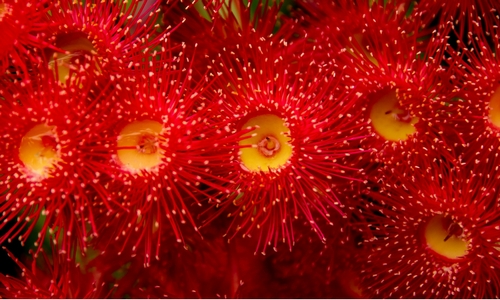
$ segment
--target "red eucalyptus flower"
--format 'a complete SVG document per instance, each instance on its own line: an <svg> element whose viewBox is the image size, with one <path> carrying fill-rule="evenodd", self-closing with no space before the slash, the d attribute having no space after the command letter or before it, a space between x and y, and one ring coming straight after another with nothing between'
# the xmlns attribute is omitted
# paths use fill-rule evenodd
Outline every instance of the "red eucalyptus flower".
<svg viewBox="0 0 500 300"><path fill-rule="evenodd" d="M286 60L279 57L275 60L268 57L286 50L286 43L278 44L269 43L266 47L250 48L244 43L236 46L244 50L240 52L222 52L214 67L218 77L218 88L223 100L221 109L213 117L226 123L231 133L238 132L242 137L233 153L234 157L231 162L214 167L225 173L231 183L227 187L238 192L228 196L222 195L214 205L217 209L208 212L230 216L232 220L232 237L237 234L259 236L259 248L263 250L269 245L275 248L280 240L292 247L294 238L293 221L303 215L322 239L323 233L315 221L315 214L329 220L332 211L341 211L342 204L335 194L341 184L348 184L361 179L360 173L347 162L346 157L359 155L363 150L351 147L348 142L362 137L358 135L361 126L356 123L357 112L351 110L352 102L345 99L337 77L328 71L294 73L296 66L290 66ZM298 60L298 64L310 63ZM311 66L316 71L317 66Z"/></svg>
<svg viewBox="0 0 500 300"><path fill-rule="evenodd" d="M228 150L231 144L238 142L239 136L228 134L226 125L209 119L213 111L217 111L217 104L207 104L202 95L204 89L210 87L210 82L193 82L194 71L189 58L182 56L176 57L168 46L164 45L159 56L156 52L150 55L156 58L147 63L148 53L143 58L145 63L136 69L135 76L121 86L118 99L114 99L105 127L100 133L100 137L93 150L95 159L101 161L100 172L112 178L107 187L111 195L128 211L124 214L106 210L102 211L101 225L107 226L108 234L103 237L105 243L121 239L122 249L129 248L136 249L141 243L145 244L146 264L153 255L158 256L160 252L161 238L164 233L172 231L178 243L183 241L181 224L187 224L197 230L196 220L191 216L191 211L216 192L228 193L233 191L228 187L221 186L230 181L211 172L212 166L218 166L220 161L228 161L233 154ZM141 234L132 240L130 232L137 231Z"/></svg>
<svg viewBox="0 0 500 300"><path fill-rule="evenodd" d="M108 298L112 292L113 286L102 281L97 271L85 270L84 266L77 263L73 260L60 255L55 247L50 256L42 250L39 255L34 257L31 264L31 268L20 262L12 253L8 252L9 257L13 259L22 271L20 278L15 278L8 275L0 274L0 297L5 298L18 298L22 299L31 298L94 298Z"/></svg>
<svg viewBox="0 0 500 300"><path fill-rule="evenodd" d="M38 62L40 53L36 53L35 48L44 47L48 45L42 32L48 25L44 18L44 16L50 8L50 2L45 0L28 0L24 1L16 0L0 0L0 32L2 32L2 41L0 44L0 74L3 74L8 67L12 66L20 68L24 73L28 73L26 64L29 62Z"/></svg>
<svg viewBox="0 0 500 300"><path fill-rule="evenodd" d="M103 98L111 95L108 89L104 89L102 94L93 95L88 87L69 85L65 88L61 88L53 76L52 72L46 68L37 69L38 77L29 82L12 82L8 89L1 89L0 114L1 118L0 135L4 138L0 155L0 167L2 174L0 178L1 204L0 228L4 228L9 220L17 220L14 226L6 233L0 237L0 243L17 237L24 243L41 217L45 219L38 235L36 246L44 239L47 232L54 233L53 239L62 243L61 250L70 254L73 249L71 245L78 244L84 249L89 234L97 234L92 210L94 194L103 195L99 200L109 207L105 187L100 184L97 171L99 166L89 160L89 146L94 136L100 131L101 119L109 107L99 103Z"/></svg>
<svg viewBox="0 0 500 300"><path fill-rule="evenodd" d="M347 94L353 104L352 111L358 112L359 136L371 136L352 146L375 150L363 156L357 165L369 172L385 167L395 169L404 169L427 164L429 151L436 151L449 156L453 145L459 140L457 131L447 112L447 105L455 94L454 85L448 80L454 70L441 66L447 46L446 38L437 33L431 34L423 28L424 24L419 17L410 15L414 6L408 1L304 1L299 1L298 17L305 21L305 31L311 39L305 56L331 66L341 77L340 85L344 85Z"/></svg>
<svg viewBox="0 0 500 300"><path fill-rule="evenodd" d="M383 297L423 298L428 297L449 298L495 298L499 296L500 272L500 220L497 213L500 205L500 198L496 185L500 175L497 170L474 167L470 170L451 167L449 163L436 159L425 169L415 169L413 173L403 174L397 178L383 179L383 188L379 191L367 191L364 212L368 225L372 230L365 241L366 253L358 253L356 257L363 274L361 285L368 296Z"/></svg>
<svg viewBox="0 0 500 300"><path fill-rule="evenodd" d="M413 29L409 26L383 26L380 31L368 21L369 26L363 27L362 42L355 47L346 46L332 62L333 67L342 71L342 84L349 90L349 97L355 99L353 109L361 112L357 121L362 129L358 134L371 136L360 143L361 147L373 149L372 156L366 158L373 162L379 162L390 168L407 168L412 166L425 165L430 151L436 151L444 155L450 156L452 145L456 142L458 133L447 112L448 105L455 93L453 84L448 80L454 70L442 66L447 40L437 34L432 36L423 45L418 34L419 23L412 25ZM336 34L344 41L350 40L353 33L349 31L343 31ZM364 162L362 166L372 168ZM325 49L328 44L322 44ZM411 160L411 165L407 164Z"/></svg>

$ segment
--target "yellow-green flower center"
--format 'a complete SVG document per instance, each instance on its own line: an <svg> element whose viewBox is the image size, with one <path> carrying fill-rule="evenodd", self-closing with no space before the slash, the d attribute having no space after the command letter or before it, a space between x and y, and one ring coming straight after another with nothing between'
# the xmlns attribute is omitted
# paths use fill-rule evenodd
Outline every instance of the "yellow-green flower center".
<svg viewBox="0 0 500 300"><path fill-rule="evenodd" d="M442 256L451 260L458 260L467 255L469 247L469 242L463 239L463 228L458 224L454 222L449 218L445 217L442 215L436 215L427 222L424 233L425 240L429 249Z"/></svg>
<svg viewBox="0 0 500 300"><path fill-rule="evenodd" d="M48 126L45 124L38 124L31 128L22 138L19 148L19 158L26 168L27 173L41 179L47 178L57 162L60 160L56 145L57 145L55 135L53 131L54 126Z"/></svg>
<svg viewBox="0 0 500 300"><path fill-rule="evenodd" d="M292 156L292 148L290 144L290 137L286 135L291 131L284 124L283 120L277 116L272 114L263 114L249 119L242 127L243 129L256 126L254 130L248 134L250 137L240 141L240 146L252 146L242 148L240 156L241 163L244 168L252 172L257 172L261 171L266 172L284 167Z"/></svg>
<svg viewBox="0 0 500 300"><path fill-rule="evenodd" d="M418 118L412 116L407 112L398 107L398 101L395 90L384 95L375 101L371 109L370 114L371 123L376 132L383 138L389 141L402 141L408 139L408 137L416 132L414 125L418 122Z"/></svg>
<svg viewBox="0 0 500 300"><path fill-rule="evenodd" d="M141 175L143 171L151 171L162 163L162 159L164 156L164 152L160 146L161 139L160 135L163 130L163 125L158 122L150 120L144 120L142 121L135 121L125 126L121 131L117 140L117 157L120 163L128 170L133 173Z"/></svg>

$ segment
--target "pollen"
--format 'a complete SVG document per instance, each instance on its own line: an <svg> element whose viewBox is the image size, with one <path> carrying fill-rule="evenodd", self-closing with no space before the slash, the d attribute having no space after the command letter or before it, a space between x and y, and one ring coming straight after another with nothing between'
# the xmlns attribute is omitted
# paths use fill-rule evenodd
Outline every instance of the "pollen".
<svg viewBox="0 0 500 300"><path fill-rule="evenodd" d="M117 140L117 157L120 163L130 172L141 175L145 171L152 171L162 163L164 155L164 151L160 148L161 139L160 135L163 130L163 125L158 122L150 120L144 120L142 121L135 121L125 126L121 131Z"/></svg>
<svg viewBox="0 0 500 300"><path fill-rule="evenodd" d="M395 90L384 95L375 101L370 112L370 118L374 129L381 137L389 141L403 141L416 132L414 125L418 122L418 118L412 116L404 110L398 107L398 101Z"/></svg>
<svg viewBox="0 0 500 300"><path fill-rule="evenodd" d="M239 142L242 147L240 157L241 163L243 167L251 172L257 172L261 171L266 172L284 167L290 159L292 155L292 148L290 144L289 129L284 125L284 121L279 117L273 114L263 114L250 119L243 125L243 129L250 127L256 127L253 131L249 133L250 137Z"/></svg>
<svg viewBox="0 0 500 300"><path fill-rule="evenodd" d="M468 253L469 246L469 242L464 239L463 234L463 228L458 224L454 222L449 218L442 215L436 215L429 220L425 228L424 235L428 248L440 256L453 261L460 260Z"/></svg>
<svg viewBox="0 0 500 300"><path fill-rule="evenodd" d="M495 127L500 128L500 85L496 90L491 97L489 104L489 119L490 121Z"/></svg>
<svg viewBox="0 0 500 300"><path fill-rule="evenodd" d="M47 178L57 162L60 160L60 156L57 150L57 146L56 137L53 130L56 127L43 124L38 124L31 128L22 138L19 149L19 158L24 165L26 173L40 180Z"/></svg>

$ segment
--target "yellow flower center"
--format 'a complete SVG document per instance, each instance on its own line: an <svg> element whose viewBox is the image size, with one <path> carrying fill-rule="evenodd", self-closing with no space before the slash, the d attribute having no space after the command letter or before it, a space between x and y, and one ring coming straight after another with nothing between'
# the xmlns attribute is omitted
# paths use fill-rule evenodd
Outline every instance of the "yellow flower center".
<svg viewBox="0 0 500 300"><path fill-rule="evenodd" d="M267 172L274 169L278 169L285 166L292 155L292 148L289 142L291 138L286 135L290 130L284 125L284 121L276 115L270 114L264 114L252 118L243 125L243 129L256 126L254 130L249 133L250 137L239 142L240 146L247 146L241 149L240 159L243 167L249 171L254 172L262 171Z"/></svg>
<svg viewBox="0 0 500 300"><path fill-rule="evenodd" d="M32 175L41 180L47 178L55 165L60 159L57 149L57 144L54 132L53 133L54 126L48 126L44 124L38 124L29 130L22 138L19 149L19 159L21 160L29 174Z"/></svg>
<svg viewBox="0 0 500 300"><path fill-rule="evenodd" d="M469 243L462 238L463 228L458 224L454 222L450 219L441 215L437 215L430 219L425 228L424 236L427 244L427 247L436 253L446 258L453 260L458 260L464 257L468 253Z"/></svg>
<svg viewBox="0 0 500 300"><path fill-rule="evenodd" d="M499 128L500 128L500 85L493 94L490 100L489 105L490 108L489 113L489 118L491 123L495 126Z"/></svg>
<svg viewBox="0 0 500 300"><path fill-rule="evenodd" d="M370 112L370 117L372 125L375 130L380 136L389 141L399 141L406 140L411 135L416 132L414 125L418 122L419 118L410 116L409 113L398 107L398 100L396 96L396 92L392 91L377 99L373 105Z"/></svg>
<svg viewBox="0 0 500 300"><path fill-rule="evenodd" d="M57 68L59 82L65 84L70 75L70 70L76 70L85 65L91 58L96 56L97 54L96 50L91 42L82 33L70 33L66 34L61 34L57 36L55 44L57 47L67 52L65 53L54 52L49 62L49 67L55 71ZM96 60L93 64L88 65L94 67L94 71L100 74L101 72Z"/></svg>
<svg viewBox="0 0 500 300"><path fill-rule="evenodd" d="M160 165L164 156L164 152L160 146L161 139L160 135L163 130L163 125L158 122L150 120L145 120L141 121L135 121L125 126L121 131L117 140L117 157L120 163L129 171L141 175L143 171L153 171L155 167Z"/></svg>

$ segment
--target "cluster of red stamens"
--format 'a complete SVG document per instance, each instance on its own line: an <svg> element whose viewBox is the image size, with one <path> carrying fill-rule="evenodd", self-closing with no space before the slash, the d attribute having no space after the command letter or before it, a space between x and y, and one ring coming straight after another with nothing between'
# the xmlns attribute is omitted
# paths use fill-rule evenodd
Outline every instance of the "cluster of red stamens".
<svg viewBox="0 0 500 300"><path fill-rule="evenodd" d="M500 179L500 4L492 0L461 0L457 3L434 0L172 0L56 0L0 0L0 110L0 243L13 267L0 270L0 297L124 298L161 297L192 298L238 297L495 298L500 297L500 189L496 186Z"/></svg>

